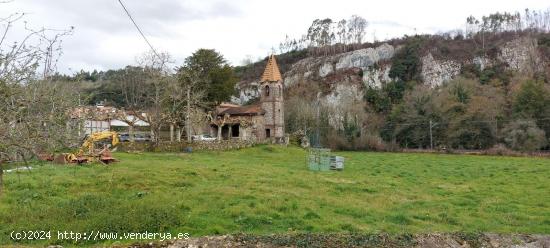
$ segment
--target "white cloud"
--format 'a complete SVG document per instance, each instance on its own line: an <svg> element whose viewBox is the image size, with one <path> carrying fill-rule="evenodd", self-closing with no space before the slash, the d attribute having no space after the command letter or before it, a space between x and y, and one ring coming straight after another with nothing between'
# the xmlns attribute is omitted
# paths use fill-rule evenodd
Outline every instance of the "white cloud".
<svg viewBox="0 0 550 248"><path fill-rule="evenodd" d="M327 17L337 20L356 14L365 17L370 23L367 38L372 39L374 32L378 39L400 36L404 34L427 33L461 28L466 17L470 15L479 16L499 11L521 11L526 8L535 9L545 9L549 4L539 0L509 1L480 1L476 0L450 1L418 1L396 0L376 1L354 0L269 0L188 0L184 1L168 0L124 0L125 4L157 50L170 52L179 64L197 48L213 48L219 51L233 64L238 64L246 55L251 55L255 58L266 56L287 35L296 37L305 32L313 19ZM131 23L116 0L15 0L10 3L0 5L0 18L14 12L27 12L31 14L26 18L30 25L38 27L61 28L75 27L75 34L64 39L64 54L58 66L60 71L102 69L119 68L129 64L135 64L135 58L148 48ZM24 30L14 28L15 36L22 34Z"/></svg>

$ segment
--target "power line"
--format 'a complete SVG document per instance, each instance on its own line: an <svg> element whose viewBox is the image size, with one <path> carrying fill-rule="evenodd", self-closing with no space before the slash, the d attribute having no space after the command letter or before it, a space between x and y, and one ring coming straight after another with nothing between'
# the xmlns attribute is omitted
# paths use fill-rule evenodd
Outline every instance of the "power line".
<svg viewBox="0 0 550 248"><path fill-rule="evenodd" d="M141 29L137 24L136 22L123 3L122 0L118 0L118 1L127 15L130 19L134 25L145 41L151 49L156 56L161 60L163 60L162 59L152 45L144 34Z"/></svg>

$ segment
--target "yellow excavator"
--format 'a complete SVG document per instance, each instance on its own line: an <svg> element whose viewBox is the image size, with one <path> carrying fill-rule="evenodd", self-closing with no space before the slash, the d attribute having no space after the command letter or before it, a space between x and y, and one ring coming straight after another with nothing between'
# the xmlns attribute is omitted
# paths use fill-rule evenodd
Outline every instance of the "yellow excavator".
<svg viewBox="0 0 550 248"><path fill-rule="evenodd" d="M115 148L119 143L119 137L117 132L111 131L104 131L90 134L84 141L81 147L77 153L73 153L63 154L63 158L56 159L57 161L64 160L65 163L75 163L79 164L91 162L100 162L106 164L118 161L112 157L111 149Z"/></svg>

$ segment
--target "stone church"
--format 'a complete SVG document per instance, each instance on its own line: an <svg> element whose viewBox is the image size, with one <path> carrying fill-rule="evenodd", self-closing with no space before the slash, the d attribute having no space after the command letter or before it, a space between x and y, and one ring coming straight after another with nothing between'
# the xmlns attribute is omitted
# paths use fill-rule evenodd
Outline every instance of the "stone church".
<svg viewBox="0 0 550 248"><path fill-rule="evenodd" d="M284 100L283 96L284 86L281 74L274 55L270 55L266 67L260 79L260 100L258 104L244 106L225 103L219 105L216 109L214 114L215 118L211 120L210 126L211 134L219 139L236 139L263 142L271 140L272 142L281 143L285 143L284 112Z"/></svg>

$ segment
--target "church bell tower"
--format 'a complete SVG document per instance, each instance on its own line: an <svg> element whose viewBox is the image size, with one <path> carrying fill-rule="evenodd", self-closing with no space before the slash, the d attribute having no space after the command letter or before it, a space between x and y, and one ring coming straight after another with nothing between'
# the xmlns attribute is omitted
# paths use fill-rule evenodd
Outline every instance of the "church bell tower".
<svg viewBox="0 0 550 248"><path fill-rule="evenodd" d="M260 80L261 97L260 99L262 108L265 112L264 119L265 120L264 124L265 128L264 133L264 137L273 139L277 142L280 143L284 142L284 105L283 92L284 86L281 74L280 72L274 55L271 55L268 60L265 70Z"/></svg>

